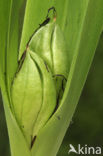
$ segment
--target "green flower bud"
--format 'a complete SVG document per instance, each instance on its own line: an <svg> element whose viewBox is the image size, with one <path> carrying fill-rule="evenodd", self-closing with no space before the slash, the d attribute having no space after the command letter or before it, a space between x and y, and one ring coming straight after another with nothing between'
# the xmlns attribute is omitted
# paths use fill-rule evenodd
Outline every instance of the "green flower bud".
<svg viewBox="0 0 103 156"><path fill-rule="evenodd" d="M35 53L34 53L28 49L25 57L21 67L16 75L14 79L13 84L11 88L11 97L12 101L13 111L18 122L30 146L30 144L34 136L36 136L40 128L46 123L48 119L52 114L55 108L56 104L56 93L54 83L51 74L47 69L42 59Z"/></svg>
<svg viewBox="0 0 103 156"><path fill-rule="evenodd" d="M38 29L32 37L28 44L27 48L25 52L21 58L18 69L14 78L13 83L11 87L11 92L12 110L14 113L17 121L29 145L33 142L33 138L38 135L39 130L43 127L54 112L56 109L62 98L68 74L68 53L64 37L58 25L54 21L50 23L43 26Z"/></svg>
<svg viewBox="0 0 103 156"><path fill-rule="evenodd" d="M39 55L45 62L50 69L55 80L55 84L57 92L57 98L61 99L64 91L66 81L68 74L68 63L69 65L68 58L68 52L64 37L62 32L60 28L56 23L57 22L52 22L42 27L38 30L36 32L30 41L28 46L31 50Z"/></svg>

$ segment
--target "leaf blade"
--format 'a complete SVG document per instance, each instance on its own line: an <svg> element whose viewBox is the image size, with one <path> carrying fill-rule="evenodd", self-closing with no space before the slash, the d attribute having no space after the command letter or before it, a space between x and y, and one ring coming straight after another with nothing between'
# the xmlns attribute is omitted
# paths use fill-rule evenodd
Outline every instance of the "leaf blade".
<svg viewBox="0 0 103 156"><path fill-rule="evenodd" d="M69 123L72 117L76 107L78 101L84 84L86 79L89 68L93 58L96 47L97 44L101 33L103 21L102 23L103 13L103 11L101 6L103 5L103 1L96 1L90 0L92 1L88 1L88 3L86 11L86 17L85 15L84 20L80 33L80 37L76 48L75 51L72 64L71 66L71 70L69 75L68 82L65 94L63 101L63 103L61 106L50 120L46 126L40 132L32 150L32 153L38 156L44 155L49 152L50 156L55 155L56 155L61 143ZM49 137L49 139L51 143L49 147L46 142ZM38 147L42 147L40 151L36 151ZM96 8L96 12L94 11L94 7ZM90 35L88 39L88 36L91 32L91 37ZM87 46L85 48L85 44L86 42ZM59 116L60 120L57 120ZM56 144L55 142L54 140L56 140ZM45 146L46 148L43 147Z"/></svg>

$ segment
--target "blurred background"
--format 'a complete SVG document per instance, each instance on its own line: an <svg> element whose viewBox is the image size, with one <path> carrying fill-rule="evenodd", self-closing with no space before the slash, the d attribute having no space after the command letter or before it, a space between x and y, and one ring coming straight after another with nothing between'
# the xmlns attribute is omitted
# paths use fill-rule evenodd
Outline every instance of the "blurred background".
<svg viewBox="0 0 103 156"><path fill-rule="evenodd" d="M88 77L86 82L76 110L71 123L64 138L63 142L58 153L58 156L68 156L69 144L71 144L75 146L77 149L78 144L82 144L80 145L83 146L86 144L89 146L96 147L98 146L103 147L103 33L102 33L96 52L91 68L89 72ZM9 145L9 143L5 118L1 94L0 97L0 156L10 156ZM71 153L70 156L74 156L76 155Z"/></svg>

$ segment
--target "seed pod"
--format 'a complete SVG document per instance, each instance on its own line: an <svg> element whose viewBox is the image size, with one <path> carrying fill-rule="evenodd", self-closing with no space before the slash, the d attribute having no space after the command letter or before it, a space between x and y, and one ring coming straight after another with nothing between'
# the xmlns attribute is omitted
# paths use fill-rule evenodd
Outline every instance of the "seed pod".
<svg viewBox="0 0 103 156"><path fill-rule="evenodd" d="M25 57L21 67L16 75L14 79L13 84L11 88L11 97L13 109L13 111L15 114L15 116L26 138L29 145L30 146L32 140L35 135L37 135L37 134L40 129L46 122L53 112L55 108L56 104L56 93L54 83L50 71L49 73L42 59L35 53L34 53L28 49Z"/></svg>
<svg viewBox="0 0 103 156"><path fill-rule="evenodd" d="M68 63L69 65L68 58L68 52L65 41L63 34L61 31L60 27L54 21L42 27L37 31L36 32L30 41L28 46L32 51L36 53L45 61L47 65L50 69L52 73L53 78L54 77L57 94L57 98L61 99L62 97L65 86L66 81L68 74Z"/></svg>

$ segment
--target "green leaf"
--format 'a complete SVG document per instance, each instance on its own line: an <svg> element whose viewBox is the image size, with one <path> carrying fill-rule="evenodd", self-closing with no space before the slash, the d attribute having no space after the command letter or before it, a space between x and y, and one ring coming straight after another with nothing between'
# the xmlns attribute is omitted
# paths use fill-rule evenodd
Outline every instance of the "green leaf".
<svg viewBox="0 0 103 156"><path fill-rule="evenodd" d="M8 100L7 94L6 92L2 92L4 105L5 112L8 129L10 142L11 151L11 155L14 156L24 155L27 156L31 156L31 154L26 142L24 137L21 131L18 126L16 121L9 107L7 106L9 105Z"/></svg>
<svg viewBox="0 0 103 156"><path fill-rule="evenodd" d="M17 1L13 0L10 1L6 0L0 0L0 37L0 84L4 101L4 105L9 135L11 148L11 152L12 156L18 156L22 155L29 156L45 156L48 152L50 156L55 156L57 153L72 117L79 99L80 95L88 73L94 54L99 38L101 32L103 27L103 10L102 8L103 4L103 0L73 0L63 0L59 1L55 0L44 0L42 4L40 0L30 0L32 1L20 0ZM26 45L31 36L40 23L42 23L46 16L48 8L54 5L57 11L57 21L60 26L64 32L69 51L69 56L68 60L71 62L71 66L66 89L63 98L61 105L57 111L47 123L41 130L38 135L36 139L32 149L30 150L27 145L24 137L16 121L14 116L11 111L9 106L10 88L14 74L18 65L17 60L19 54L19 59L26 48ZM5 77L5 71L7 75ZM24 9L26 5L26 10ZM20 49L20 53L18 53Z"/></svg>
<svg viewBox="0 0 103 156"><path fill-rule="evenodd" d="M6 68L5 64L5 60L7 47L6 42L7 44L7 36L8 26L7 28L9 21L9 15L11 4L11 0L10 1L6 0L2 1L4 0L1 0L0 3L0 87L3 87L5 82L5 69L6 71L5 67ZM5 8L4 6L5 3Z"/></svg>
<svg viewBox="0 0 103 156"><path fill-rule="evenodd" d="M40 132L33 147L32 152L35 156L44 156L47 152L51 156L52 156L56 155L66 131L70 122L76 107L78 101L84 84L87 76L88 71L90 67L94 54L99 38L101 33L103 21L102 23L103 14L103 10L102 8L103 4L103 0L96 1L92 0L88 0L88 5L86 5L84 17L83 17L81 26L79 30L78 38L76 38L76 44L74 47L73 52L74 54L68 79L67 87L65 93L62 103L62 104L57 111L52 117L47 124ZM74 4L75 3L72 3L72 8ZM84 1L80 2L84 4ZM37 149L40 147L40 150ZM49 143L48 145L48 141L49 139ZM78 10L78 8L75 9Z"/></svg>
<svg viewBox="0 0 103 156"><path fill-rule="evenodd" d="M25 155L25 156L29 156L31 155L30 150L29 150L24 137L15 119L15 118L10 109L10 100L8 95L9 95L12 79L16 70L17 62L17 56L18 48L20 40L20 31L22 27L23 22L23 18L21 15L21 11L23 10L24 2L21 0L17 1L13 1L1 0L0 3L0 46L0 85L2 92L3 99L5 112L8 130L9 134L11 150L11 154L14 156Z"/></svg>
<svg viewBox="0 0 103 156"><path fill-rule="evenodd" d="M10 97L10 89L13 78L18 65L19 46L21 37L22 28L24 19L24 15L25 11L26 0L17 0L19 1L12 0L10 12L10 14L8 26L8 30L7 35L8 33L7 40L7 45L6 60L5 59L6 67L6 75L7 73L6 77L8 94Z"/></svg>

